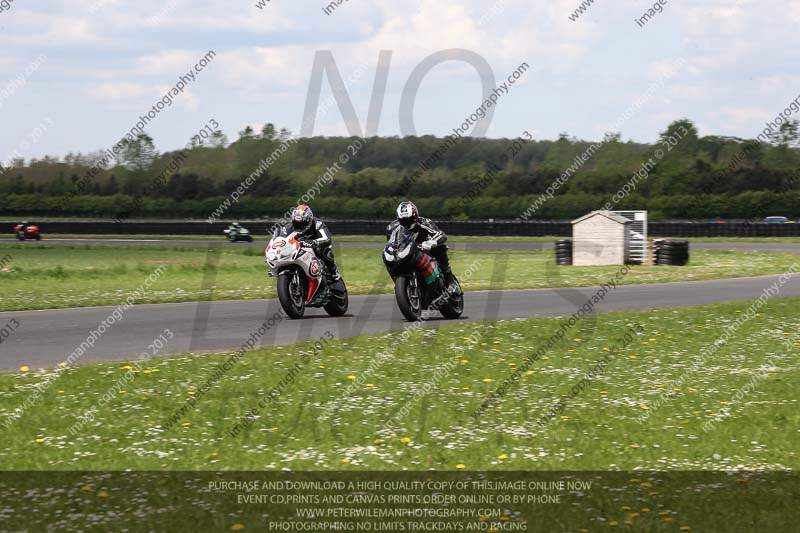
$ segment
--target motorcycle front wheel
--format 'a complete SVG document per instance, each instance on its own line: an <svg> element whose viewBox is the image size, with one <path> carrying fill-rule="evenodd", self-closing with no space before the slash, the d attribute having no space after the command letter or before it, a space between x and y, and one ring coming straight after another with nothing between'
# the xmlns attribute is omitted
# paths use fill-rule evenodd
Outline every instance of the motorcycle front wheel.
<svg viewBox="0 0 800 533"><path fill-rule="evenodd" d="M460 318L463 313L464 307L464 299L463 292L457 279L454 279L454 283L458 286L458 294L451 294L448 300L440 309L441 314L448 319L455 319Z"/></svg>
<svg viewBox="0 0 800 533"><path fill-rule="evenodd" d="M409 321L414 322L419 319L421 311L421 294L418 286L416 277L410 277L400 276L395 281L395 293L397 302L403 316Z"/></svg>
<svg viewBox="0 0 800 533"><path fill-rule="evenodd" d="M344 315L348 311L349 301L348 293L343 278L330 286L331 297L331 301L324 305L325 311L331 316L336 317Z"/></svg>
<svg viewBox="0 0 800 533"><path fill-rule="evenodd" d="M282 307L287 314L292 319L299 319L304 316L305 306L305 284L298 270L295 269L278 275L278 297Z"/></svg>

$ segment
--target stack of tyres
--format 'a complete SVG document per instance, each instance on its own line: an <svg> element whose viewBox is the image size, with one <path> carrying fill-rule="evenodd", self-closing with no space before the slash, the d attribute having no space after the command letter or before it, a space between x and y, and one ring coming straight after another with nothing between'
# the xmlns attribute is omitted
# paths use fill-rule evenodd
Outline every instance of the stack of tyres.
<svg viewBox="0 0 800 533"><path fill-rule="evenodd" d="M556 260L556 265L566 265L564 266L572 265L573 257L573 244L571 239L563 239L561 240L557 240L555 244Z"/></svg>
<svg viewBox="0 0 800 533"><path fill-rule="evenodd" d="M689 242L676 240L663 240L661 241L656 241L656 265L684 266L689 262Z"/></svg>

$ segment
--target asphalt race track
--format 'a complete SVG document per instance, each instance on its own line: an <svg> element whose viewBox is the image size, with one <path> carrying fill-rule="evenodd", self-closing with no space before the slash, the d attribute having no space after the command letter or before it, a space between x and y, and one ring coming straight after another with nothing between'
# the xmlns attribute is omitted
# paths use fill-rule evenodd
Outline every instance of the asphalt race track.
<svg viewBox="0 0 800 533"><path fill-rule="evenodd" d="M266 321L275 316L280 307L276 299L145 305L134 306L123 315L122 321L109 328L77 364L133 359L146 350L151 342L168 328L176 335L158 355L192 352L236 350ZM90 332L112 313L115 307L83 308L0 313L0 324L15 317L21 326L0 346L0 369L9 370L24 364L33 368L54 367L86 340ZM285 319L271 327L257 345L276 346L333 335L337 339L363 334L402 329L406 325L391 294L350 297L350 313L344 317L330 318L321 310L310 310L305 319L296 321ZM621 286L607 295L596 311L643 310L736 300L752 300L761 295L764 289L777 281L778 276L661 284ZM471 292L466 294L466 316L458 322L510 318L572 315L596 291L595 287ZM800 297L800 277L794 276L782 288L779 297ZM427 324L434 326L455 323L435 318Z"/></svg>

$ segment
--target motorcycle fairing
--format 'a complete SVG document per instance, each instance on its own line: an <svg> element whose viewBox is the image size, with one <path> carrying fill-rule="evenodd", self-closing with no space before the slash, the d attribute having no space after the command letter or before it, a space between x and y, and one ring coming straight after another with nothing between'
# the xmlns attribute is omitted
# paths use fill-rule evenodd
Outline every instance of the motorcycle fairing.
<svg viewBox="0 0 800 533"><path fill-rule="evenodd" d="M421 271L426 284L430 285L436 281L440 274L439 267L437 261L426 254L422 254L416 265Z"/></svg>
<svg viewBox="0 0 800 533"><path fill-rule="evenodd" d="M315 255L302 247L296 237L296 231L286 237L277 236L272 239L265 250L266 259L272 271L276 272L283 266L291 264L299 266L308 279L308 290L305 303L309 304L315 297L321 285L321 280L323 273L323 269L319 259Z"/></svg>

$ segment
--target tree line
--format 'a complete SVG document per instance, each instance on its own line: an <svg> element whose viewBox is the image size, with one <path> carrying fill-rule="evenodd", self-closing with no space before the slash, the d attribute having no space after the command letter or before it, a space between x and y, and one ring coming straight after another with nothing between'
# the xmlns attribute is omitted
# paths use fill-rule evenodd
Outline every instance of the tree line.
<svg viewBox="0 0 800 533"><path fill-rule="evenodd" d="M483 139L463 138L434 161L410 187L408 179L445 141L434 136L384 137L368 138L359 152L347 162L315 200L313 208L327 218L371 218L398 198L412 198L428 216L455 219L516 219L587 151L592 154L535 213L532 219L568 219L598 208L618 192L664 142L680 132L679 141L668 149L646 178L637 182L635 190L618 204L620 209L648 209L653 219L755 218L775 214L800 218L800 136L797 122L787 122L764 143L752 139L718 136L700 137L692 121L684 119L671 123L654 144L623 141L619 132L608 132L598 149L589 149L594 143L562 134L555 140ZM100 159L102 152L12 161L10 166L0 169L0 213L27 217L68 216L103 218L205 218L291 135L268 124L259 133L247 127L232 144L219 130L206 141L194 142L179 152L158 153L150 136L140 135L86 185L79 181ZM229 218L267 218L281 216L347 149L354 139L343 137L300 138L258 178L242 199L228 210ZM510 144L521 144L513 158L506 157Z"/></svg>

